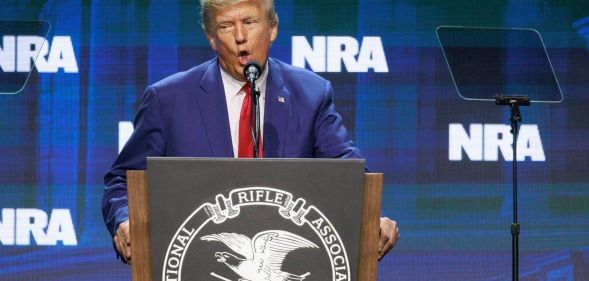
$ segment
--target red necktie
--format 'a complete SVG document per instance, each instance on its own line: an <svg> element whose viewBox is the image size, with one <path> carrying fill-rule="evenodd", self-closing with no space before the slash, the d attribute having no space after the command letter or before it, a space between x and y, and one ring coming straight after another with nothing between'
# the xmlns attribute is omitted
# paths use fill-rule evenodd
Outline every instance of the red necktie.
<svg viewBox="0 0 589 281"><path fill-rule="evenodd" d="M241 110L240 116L239 129L238 152L238 158L254 158L253 143L253 139L251 131L250 123L251 105L251 98L249 82L244 85L240 91L244 91L246 95L244 98ZM259 157L262 158L262 143L260 139L259 144Z"/></svg>

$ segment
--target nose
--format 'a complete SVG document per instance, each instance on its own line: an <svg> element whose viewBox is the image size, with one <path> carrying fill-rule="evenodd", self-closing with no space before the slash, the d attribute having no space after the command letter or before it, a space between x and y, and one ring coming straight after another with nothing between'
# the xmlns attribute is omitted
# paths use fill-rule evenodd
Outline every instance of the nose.
<svg viewBox="0 0 589 281"><path fill-rule="evenodd" d="M244 25L242 24L238 24L234 30L235 30L235 35L234 33L236 43L240 44L245 42L247 39L247 31Z"/></svg>

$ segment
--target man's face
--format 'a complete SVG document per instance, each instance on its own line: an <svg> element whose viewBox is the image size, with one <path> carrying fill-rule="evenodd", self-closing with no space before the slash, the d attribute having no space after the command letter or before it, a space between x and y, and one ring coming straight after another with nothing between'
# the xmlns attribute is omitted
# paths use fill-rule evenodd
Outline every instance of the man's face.
<svg viewBox="0 0 589 281"><path fill-rule="evenodd" d="M261 0L253 0L249 1L243 1L227 7L218 9L214 14L210 29L207 35L210 45L218 54L219 60L221 67L233 77L244 82L243 69L246 64L251 61L258 61L263 69L266 64L271 44L275 39L277 35L277 24L270 25L266 11Z"/></svg>

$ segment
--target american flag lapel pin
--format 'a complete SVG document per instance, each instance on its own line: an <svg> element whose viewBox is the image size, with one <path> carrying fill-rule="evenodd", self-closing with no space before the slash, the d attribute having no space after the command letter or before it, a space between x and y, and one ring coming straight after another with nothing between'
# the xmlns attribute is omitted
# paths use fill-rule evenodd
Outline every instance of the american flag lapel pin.
<svg viewBox="0 0 589 281"><path fill-rule="evenodd" d="M284 103L285 102L285 98L282 96L278 96L278 100L280 103Z"/></svg>

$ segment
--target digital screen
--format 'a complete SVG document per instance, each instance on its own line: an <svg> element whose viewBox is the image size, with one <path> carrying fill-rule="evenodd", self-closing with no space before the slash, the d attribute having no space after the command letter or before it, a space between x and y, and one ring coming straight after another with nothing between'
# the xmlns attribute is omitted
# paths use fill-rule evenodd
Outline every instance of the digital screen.
<svg viewBox="0 0 589 281"><path fill-rule="evenodd" d="M517 141L518 187L518 218L521 225L519 280L589 280L589 123L586 118L589 101L589 4L584 1L436 1L432 0L366 1L302 1L282 0L275 3L279 19L278 35L269 56L310 70L331 81L335 91L335 105L371 171L384 173L383 214L397 221L402 235L396 247L378 264L378 280L511 280L512 167L513 151L509 108L490 101L465 100L459 95L435 30L441 26L454 26L534 29L540 34L562 93L562 103L535 103L521 109L522 120ZM215 56L200 28L199 1L1 1L0 16L1 21L44 21L51 25L49 33L24 42L17 30L0 38L0 69L3 75L20 71L13 65L38 42L44 42L24 88L18 94L0 94L0 280L130 280L130 267L117 260L101 212L104 176L133 129L131 124L146 87L174 73L199 65ZM494 65L507 77L515 70L507 65Z"/></svg>

